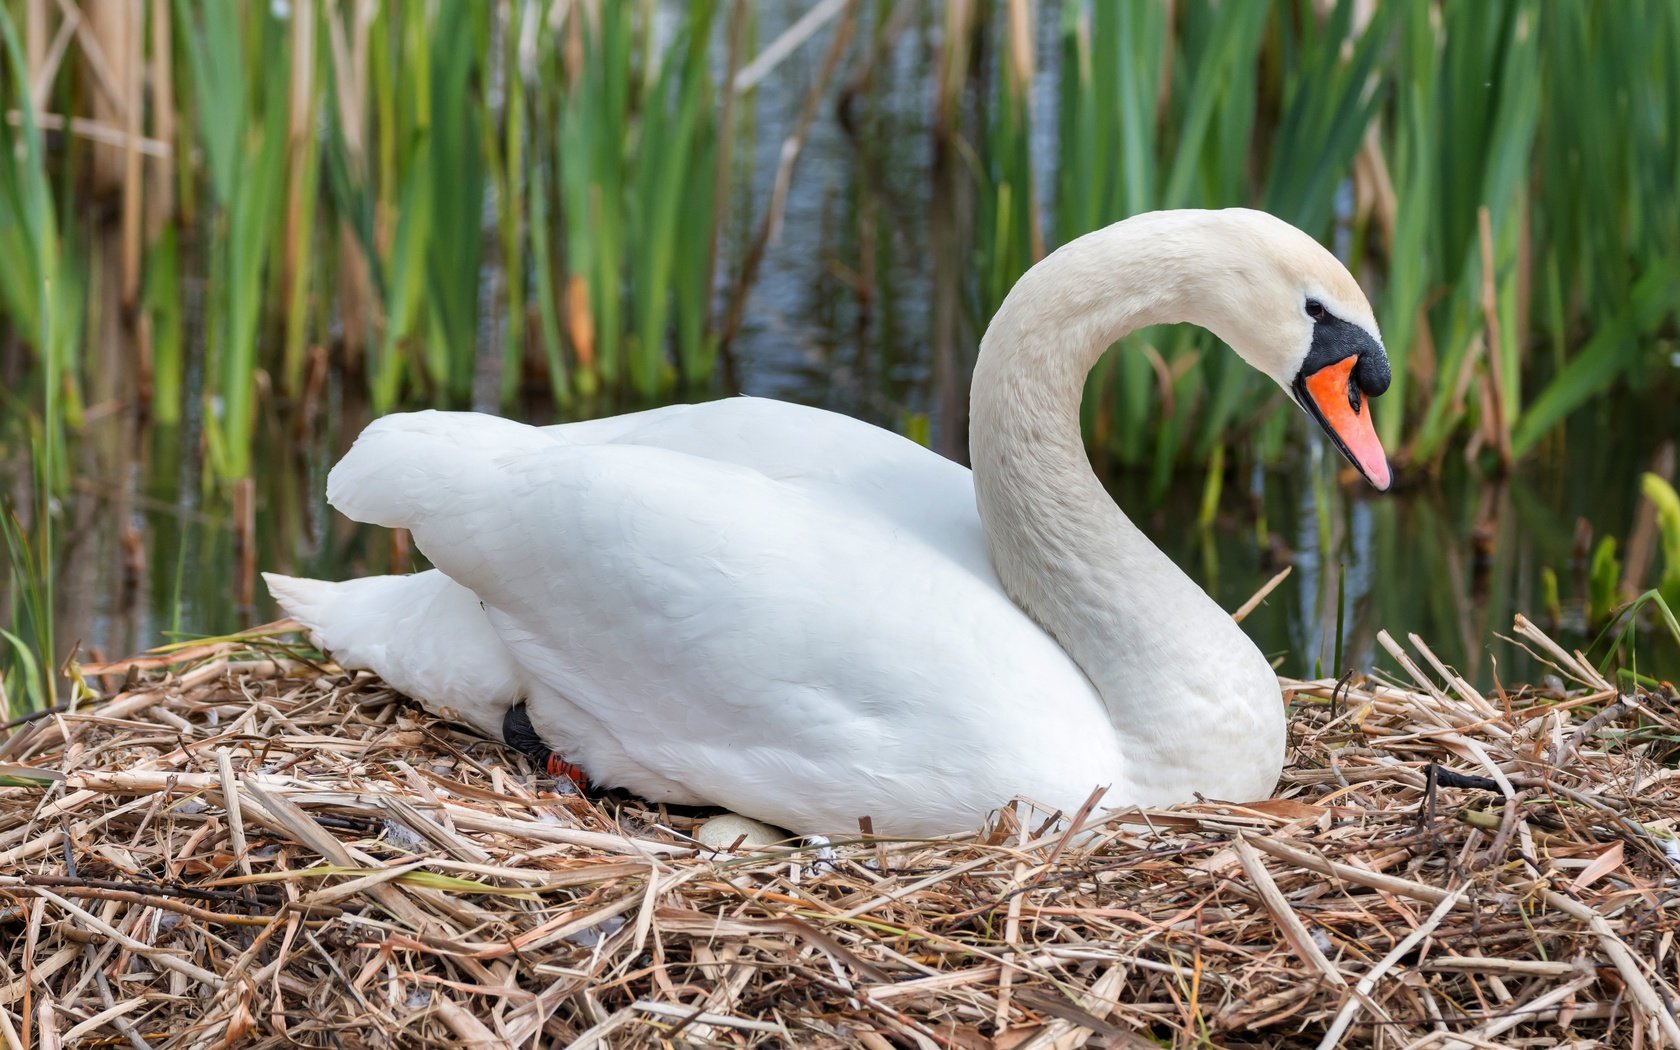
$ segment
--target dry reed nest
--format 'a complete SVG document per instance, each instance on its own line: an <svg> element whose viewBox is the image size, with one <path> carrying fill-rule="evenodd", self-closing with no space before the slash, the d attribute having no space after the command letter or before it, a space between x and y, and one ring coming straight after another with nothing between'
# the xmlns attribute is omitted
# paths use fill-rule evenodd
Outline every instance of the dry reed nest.
<svg viewBox="0 0 1680 1050"><path fill-rule="evenodd" d="M1624 693L1520 619L1516 634L1573 686L1480 695L1412 638L1411 653L1382 638L1411 681L1285 682L1292 709L1291 758L1276 798L1254 806L1207 803L1157 812L1089 810L1053 826L1020 826L1007 808L984 837L945 841L840 842L826 860L810 845L743 856L709 853L687 837L696 816L562 792L512 752L429 717L369 675L348 675L270 637L254 635L84 671L108 698L20 723L0 741L0 973L0 1043L10 1046L430 1045L1016 1047L1207 1045L1310 1046L1678 1045L1680 710L1672 691Z"/></svg>

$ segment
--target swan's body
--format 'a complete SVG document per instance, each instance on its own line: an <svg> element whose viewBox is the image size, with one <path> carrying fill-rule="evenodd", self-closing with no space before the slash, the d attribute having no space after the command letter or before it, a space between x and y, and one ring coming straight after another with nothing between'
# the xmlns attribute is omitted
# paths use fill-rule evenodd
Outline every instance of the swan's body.
<svg viewBox="0 0 1680 1050"><path fill-rule="evenodd" d="M1317 351L1319 325L1306 321L1289 346L1252 353L1227 321L1267 322L1238 285L1263 285L1296 264L1313 302L1330 302L1379 348L1364 300L1345 271L1304 234L1255 212L1143 215L1067 245L1022 279L987 332L974 382L972 473L896 435L830 412L746 397L542 429L482 415L429 412L385 417L367 429L329 479L329 500L354 519L410 529L436 571L334 584L270 576L274 596L347 666L368 667L434 709L448 709L494 736L509 706L524 700L537 733L596 782L662 801L715 804L804 833L851 832L865 814L882 834L934 834L968 830L1016 793L1071 812L1100 784L1110 805L1264 797L1274 785L1284 756L1284 713L1275 676L1244 633L1122 515L1089 471L1077 425L1080 384L1103 347L1137 324L1198 319L1286 384ZM1248 242L1269 236L1285 243L1282 262Z"/></svg>

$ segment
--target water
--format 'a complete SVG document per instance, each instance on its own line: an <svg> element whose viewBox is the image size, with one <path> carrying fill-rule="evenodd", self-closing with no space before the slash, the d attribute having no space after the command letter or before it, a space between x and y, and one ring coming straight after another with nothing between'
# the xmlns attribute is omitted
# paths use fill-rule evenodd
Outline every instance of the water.
<svg viewBox="0 0 1680 1050"><path fill-rule="evenodd" d="M1333 664L1339 571L1345 569L1342 667L1393 666L1376 644L1380 628L1401 639L1414 631L1474 681L1484 685L1532 678L1535 669L1512 644L1501 639L1518 611L1541 621L1540 569L1556 571L1566 603L1584 592L1579 522L1601 535L1627 536L1634 516L1641 451L1612 428L1580 428L1566 463L1535 466L1501 482L1461 467L1382 495L1324 480L1342 467L1333 454L1307 455L1295 469L1258 474L1249 488L1228 483L1215 518L1206 529L1196 526L1203 477L1182 474L1155 507L1145 503L1147 480L1125 475L1108 478L1112 491L1150 536L1228 609L1235 609L1278 569L1290 564L1293 574L1245 621L1245 629L1287 674L1328 673ZM79 641L88 654L112 656L180 637L226 632L277 615L260 588L253 608L237 600L239 567L232 516L220 500L201 500L199 478L182 456L181 436L156 430L132 444L120 438L130 423L113 416L97 423L78 450L78 481L64 513L60 640ZM332 577L415 567L383 531L352 525L324 506L324 473L364 420L341 400L339 415L319 440L294 444L276 418L265 426L265 454L258 474L255 561L260 568ZM855 406L855 393L842 385L799 384L783 376L781 394L811 404ZM1329 499L1330 546L1321 545L1318 500ZM1557 636L1567 644L1586 645L1587 636L1567 625ZM917 395L930 397L925 381L911 381ZM1264 509L1265 541L1257 529Z"/></svg>
<svg viewBox="0 0 1680 1050"><path fill-rule="evenodd" d="M1498 481L1455 461L1437 478L1401 477L1397 492L1385 495L1336 483L1343 465L1301 419L1303 455L1288 469L1227 478L1212 523L1196 524L1206 477L1184 472L1154 501L1145 478L1114 474L1106 481L1151 537L1231 610L1286 564L1294 572L1244 624L1285 673L1306 675L1392 664L1377 642L1381 628L1401 639L1414 631L1479 685L1532 678L1539 669L1502 637L1519 610L1544 623L1539 581L1543 567L1556 571L1567 606L1559 640L1585 646L1575 602L1585 593L1583 532L1627 538L1638 506L1638 479L1655 446L1604 404L1572 421L1562 452ZM901 431L924 421L932 445L961 455L961 373L937 360L941 342L971 356L976 324L961 316L935 324L939 282L962 270L936 217L946 186L935 166L925 38L909 25L849 104L850 134L828 104L810 131L777 238L765 260L733 356L742 391L833 408ZM148 429L113 401L76 445L76 486L63 509L60 642L109 658L182 637L228 632L278 615L258 585L252 605L240 601L243 565L229 502L204 490L195 421L174 430ZM248 560L258 568L329 577L413 568L417 561L382 532L352 525L324 506L325 472L367 419L365 410L334 377L320 418L302 422L265 405L259 437L254 546ZM776 70L759 94L757 151L730 231L737 244L750 236L770 188L783 136L792 125L826 38L819 33L799 57ZM766 10L760 39L772 39L789 20L787 9ZM1343 609L1340 665L1336 660L1338 605ZM1054 47L1039 56L1053 77ZM547 423L547 410L533 406L528 416Z"/></svg>

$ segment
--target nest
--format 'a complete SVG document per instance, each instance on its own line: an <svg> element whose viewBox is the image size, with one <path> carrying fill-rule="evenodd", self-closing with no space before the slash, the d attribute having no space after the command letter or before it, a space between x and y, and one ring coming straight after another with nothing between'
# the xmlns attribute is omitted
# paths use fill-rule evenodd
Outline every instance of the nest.
<svg viewBox="0 0 1680 1050"><path fill-rule="evenodd" d="M373 677L347 674L271 637L252 635L82 672L109 698L22 721L0 743L0 1042L10 1046L443 1045L664 1045L1036 1048L1088 1045L1676 1046L1680 854L1676 839L1680 715L1672 691L1624 693L1520 619L1516 633L1572 687L1480 694L1412 638L1412 654L1382 637L1410 681L1285 682L1293 713L1290 763L1271 801L1110 812L1098 803L1047 826L1024 826L1006 806L981 836L931 842L874 839L719 854L691 839L698 815L566 792L511 751L430 717Z"/></svg>

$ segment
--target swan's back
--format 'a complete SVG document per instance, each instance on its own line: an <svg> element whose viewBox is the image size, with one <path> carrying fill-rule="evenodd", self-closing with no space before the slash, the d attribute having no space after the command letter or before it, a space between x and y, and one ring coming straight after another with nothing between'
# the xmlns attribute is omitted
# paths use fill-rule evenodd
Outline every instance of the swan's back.
<svg viewBox="0 0 1680 1050"><path fill-rule="evenodd" d="M856 509L869 508L900 527L917 533L943 557L953 558L977 575L995 583L973 499L972 475L968 469L897 434L841 414L770 399L739 397L697 404L675 405L631 414L546 427L543 431L573 444L610 444L657 448L742 467L813 492L829 492Z"/></svg>

